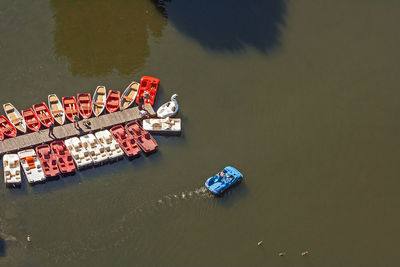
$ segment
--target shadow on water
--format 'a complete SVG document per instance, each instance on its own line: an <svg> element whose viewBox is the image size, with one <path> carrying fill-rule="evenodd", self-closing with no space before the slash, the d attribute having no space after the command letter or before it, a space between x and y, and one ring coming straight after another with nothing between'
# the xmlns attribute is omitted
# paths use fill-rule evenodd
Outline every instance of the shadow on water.
<svg viewBox="0 0 400 267"><path fill-rule="evenodd" d="M6 255L6 243L4 239L2 238L0 238L0 257L5 257Z"/></svg>
<svg viewBox="0 0 400 267"><path fill-rule="evenodd" d="M280 31L280 27L284 25L284 18L286 11L286 0L220 0L216 1L212 0L152 0L158 4L158 10L183 33L197 41L203 46L209 49L220 51L236 52L242 50L247 46L253 47L265 53L279 44Z"/></svg>
<svg viewBox="0 0 400 267"><path fill-rule="evenodd" d="M128 75L142 68L149 54L148 38L152 37L161 37L163 29L166 24L166 19L158 12L154 2L147 0L139 0L135 1L123 0L112 1L102 0L75 1L63 0L51 0L51 8L53 12L55 21L54 36L54 53L57 58L67 60L71 71L73 75L92 76L104 76L115 70L122 75Z"/></svg>

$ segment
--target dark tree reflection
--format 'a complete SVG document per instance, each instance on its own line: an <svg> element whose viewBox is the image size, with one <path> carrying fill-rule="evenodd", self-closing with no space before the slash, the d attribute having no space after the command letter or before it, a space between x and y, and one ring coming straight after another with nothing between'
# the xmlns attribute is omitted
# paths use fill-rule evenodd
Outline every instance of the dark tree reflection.
<svg viewBox="0 0 400 267"><path fill-rule="evenodd" d="M144 0L131 1L125 0L110 1L106 0L87 0L83 1L65 0L51 0L51 7L54 14L55 24L54 34L55 54L57 58L65 59L69 62L71 74L87 76L103 76L114 70L124 75L140 70L149 54L148 40L150 36L160 37L167 20L158 11L154 1Z"/></svg>
<svg viewBox="0 0 400 267"><path fill-rule="evenodd" d="M286 5L285 0L154 0L158 6L158 10L183 33L197 41L206 48L223 51L236 51L241 50L246 46L251 46L265 52L279 44L280 30L284 23L284 17L286 10Z"/></svg>

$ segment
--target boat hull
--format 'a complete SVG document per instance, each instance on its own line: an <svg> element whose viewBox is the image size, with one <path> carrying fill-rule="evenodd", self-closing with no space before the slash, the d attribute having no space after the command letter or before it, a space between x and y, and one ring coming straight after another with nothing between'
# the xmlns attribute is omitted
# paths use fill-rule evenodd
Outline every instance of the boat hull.
<svg viewBox="0 0 400 267"><path fill-rule="evenodd" d="M79 115L78 108L76 100L74 96L70 97L63 97L62 100L63 106L65 113L66 118L70 121L73 122L74 122L74 117L76 114L79 118Z"/></svg>
<svg viewBox="0 0 400 267"><path fill-rule="evenodd" d="M48 106L52 115L54 119L59 125L63 125L65 122L65 112L62 104L58 97L54 94L50 94L48 97Z"/></svg>
<svg viewBox="0 0 400 267"><path fill-rule="evenodd" d="M125 127L126 131L130 134L138 145L145 153L149 153L153 152L158 148L158 144L157 143L151 135L151 134L144 130L137 121L133 121L135 122L128 123Z"/></svg>
<svg viewBox="0 0 400 267"><path fill-rule="evenodd" d="M124 109L128 108L135 102L137 94L139 90L140 84L134 81L125 89L121 96L120 105L120 110L124 110Z"/></svg>
<svg viewBox="0 0 400 267"><path fill-rule="evenodd" d="M16 129L22 133L26 133L26 124L20 112L10 103L7 103L3 105L3 106L5 113L9 121L13 124Z"/></svg>
<svg viewBox="0 0 400 267"><path fill-rule="evenodd" d="M79 110L79 112L83 119L84 118L90 118L92 115L92 108L91 97L89 93L87 94L78 94L77 97L77 102Z"/></svg>
<svg viewBox="0 0 400 267"><path fill-rule="evenodd" d="M136 101L139 105L139 99L144 96L145 92L149 93L150 97L149 99L144 99L144 102L153 106L159 85L159 79L152 77L148 76L144 76L141 78L139 90L137 94Z"/></svg>
<svg viewBox="0 0 400 267"><path fill-rule="evenodd" d="M33 105L33 109L36 114L37 117L42 125L48 128L50 125L54 124L54 119L51 114L49 109L45 103L43 102L40 104Z"/></svg>
<svg viewBox="0 0 400 267"><path fill-rule="evenodd" d="M11 137L12 138L17 136L17 130L13 124L3 115L1 115L0 118L0 130L2 131L3 135L7 137Z"/></svg>
<svg viewBox="0 0 400 267"><path fill-rule="evenodd" d="M205 183L206 188L211 192L216 195L220 195L221 194L226 190L243 179L243 175L236 169L234 167L228 166L227 166L218 174L217 174L213 177L208 178ZM220 173L224 173L221 177Z"/></svg>
<svg viewBox="0 0 400 267"><path fill-rule="evenodd" d="M106 108L109 113L111 113L115 112L119 109L120 101L120 92L118 91L114 91L110 90L107 96L106 103Z"/></svg>
<svg viewBox="0 0 400 267"><path fill-rule="evenodd" d="M115 139L128 157L134 157L139 155L141 151L140 147L137 145L133 137L127 133L123 126L122 125L118 125L111 128L110 131L114 137Z"/></svg>
<svg viewBox="0 0 400 267"><path fill-rule="evenodd" d="M98 116L105 110L106 96L106 88L103 86L97 86L97 87L94 94L93 95L92 108L94 116Z"/></svg>
<svg viewBox="0 0 400 267"><path fill-rule="evenodd" d="M34 132L36 132L40 130L41 124L36 114L31 107L29 110L23 110L22 113L28 129Z"/></svg>

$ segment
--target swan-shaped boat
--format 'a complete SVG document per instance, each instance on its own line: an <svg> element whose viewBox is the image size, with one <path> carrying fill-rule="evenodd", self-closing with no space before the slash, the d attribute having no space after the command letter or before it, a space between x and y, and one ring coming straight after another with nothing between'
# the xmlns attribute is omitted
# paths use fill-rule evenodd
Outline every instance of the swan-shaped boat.
<svg viewBox="0 0 400 267"><path fill-rule="evenodd" d="M160 118L173 117L178 112L179 106L177 101L176 98L179 95L175 94L171 96L171 101L168 102L162 105L157 111L157 116Z"/></svg>

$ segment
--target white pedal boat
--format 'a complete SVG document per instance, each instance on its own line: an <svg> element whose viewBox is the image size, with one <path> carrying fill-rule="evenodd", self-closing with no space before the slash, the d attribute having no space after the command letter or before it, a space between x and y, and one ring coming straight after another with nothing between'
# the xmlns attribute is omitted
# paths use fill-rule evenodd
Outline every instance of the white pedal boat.
<svg viewBox="0 0 400 267"><path fill-rule="evenodd" d="M177 100L176 101L177 94L173 94L170 101L162 105L157 111L157 117L162 118L171 117L175 116L178 111L179 107Z"/></svg>
<svg viewBox="0 0 400 267"><path fill-rule="evenodd" d="M65 140L65 144L79 170L80 169L81 169L92 165L93 163L92 159L88 150L84 148L82 143L80 139L77 137L72 137L74 138L67 139Z"/></svg>
<svg viewBox="0 0 400 267"><path fill-rule="evenodd" d="M111 133L107 130L101 130L103 131L96 132L95 135L98 140L103 147L104 147L106 152L108 155L109 159L113 160L124 157L124 153L123 151L116 140L113 137Z"/></svg>
<svg viewBox="0 0 400 267"><path fill-rule="evenodd" d="M19 151L18 153L19 159L23 169L28 182L28 183L32 184L41 182L46 180L42 167L38 158L34 150L32 149L26 149L28 150Z"/></svg>
<svg viewBox="0 0 400 267"><path fill-rule="evenodd" d="M147 119L143 120L142 125L143 129L148 131L152 133L169 134L177 134L181 133L181 119L177 118L171 118L167 117L169 118L162 118L164 119L157 118Z"/></svg>
<svg viewBox="0 0 400 267"><path fill-rule="evenodd" d="M7 185L12 185L12 184L16 185L20 185L21 183L21 174L20 163L19 158L17 154L7 154L3 156L3 161L4 179L4 183Z"/></svg>
<svg viewBox="0 0 400 267"><path fill-rule="evenodd" d="M26 123L23 117L19 111L10 103L5 103L7 104L3 104L3 107L7 117L11 123L15 126L16 129L23 133L26 133Z"/></svg>
<svg viewBox="0 0 400 267"><path fill-rule="evenodd" d="M104 148L93 134L86 134L88 135L81 136L80 139L82 143L84 148L88 150L93 161L95 165L99 165L104 163L109 160L108 159L108 155L105 150L105 148Z"/></svg>

